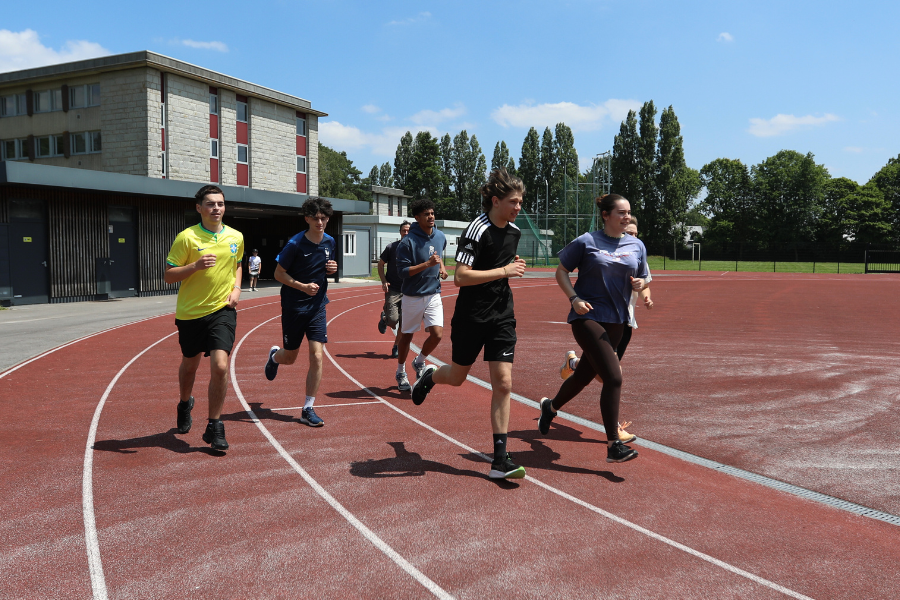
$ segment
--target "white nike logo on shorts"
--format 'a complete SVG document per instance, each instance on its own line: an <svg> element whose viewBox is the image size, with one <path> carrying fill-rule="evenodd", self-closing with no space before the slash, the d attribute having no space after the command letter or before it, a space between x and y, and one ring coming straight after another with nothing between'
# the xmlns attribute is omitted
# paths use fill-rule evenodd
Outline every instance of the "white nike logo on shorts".
<svg viewBox="0 0 900 600"><path fill-rule="evenodd" d="M503 353L503 356L508 356L513 354L513 352L508 352L510 353Z"/></svg>
<svg viewBox="0 0 900 600"><path fill-rule="evenodd" d="M310 254L304 254L304 257L309 256L313 253L308 253Z"/></svg>

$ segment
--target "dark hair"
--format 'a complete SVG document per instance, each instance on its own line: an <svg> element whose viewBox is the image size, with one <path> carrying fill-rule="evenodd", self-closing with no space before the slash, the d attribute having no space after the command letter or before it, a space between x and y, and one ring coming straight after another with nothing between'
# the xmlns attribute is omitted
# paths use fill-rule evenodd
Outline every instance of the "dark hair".
<svg viewBox="0 0 900 600"><path fill-rule="evenodd" d="M305 217L314 217L320 213L330 218L334 212L331 202L325 198L317 197L309 197L301 207L301 214Z"/></svg>
<svg viewBox="0 0 900 600"><path fill-rule="evenodd" d="M252 253L258 253L258 249L254 249L253 248Z"/></svg>
<svg viewBox="0 0 900 600"><path fill-rule="evenodd" d="M433 201L429 199L421 199L414 202L413 203L410 209L412 214L414 217L423 212L430 209L433 210L435 209L435 205Z"/></svg>
<svg viewBox="0 0 900 600"><path fill-rule="evenodd" d="M616 203L620 200L626 200L628 199L618 194L607 194L596 199L596 204L600 212L601 220L602 222L602 216L603 212L610 213L615 209Z"/></svg>
<svg viewBox="0 0 900 600"><path fill-rule="evenodd" d="M408 220L404 220L400 225L399 229L402 230L404 226L411 226L411 224Z"/></svg>
<svg viewBox="0 0 900 600"><path fill-rule="evenodd" d="M633 213L630 218L630 224L634 224L636 228L638 225L638 220L637 218Z"/></svg>
<svg viewBox="0 0 900 600"><path fill-rule="evenodd" d="M218 187L214 185L204 185L195 195L196 204L201 204L206 196L212 194L221 194L224 199L224 194L222 190Z"/></svg>
<svg viewBox="0 0 900 600"><path fill-rule="evenodd" d="M492 171L489 175L487 183L480 187L480 191L482 198L482 207L485 212L489 212L493 205L492 198L496 197L501 200L512 192L518 192L525 195L525 187L523 182L520 178L509 174L505 168L499 168Z"/></svg>

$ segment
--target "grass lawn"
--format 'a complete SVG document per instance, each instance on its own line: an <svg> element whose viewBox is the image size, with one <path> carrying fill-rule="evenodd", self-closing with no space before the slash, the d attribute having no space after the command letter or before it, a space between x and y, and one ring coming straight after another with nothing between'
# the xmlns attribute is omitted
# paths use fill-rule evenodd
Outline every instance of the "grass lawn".
<svg viewBox="0 0 900 600"><path fill-rule="evenodd" d="M689 271L694 270L711 271L763 272L798 273L864 273L864 263L804 262L776 262L750 261L701 261L680 260L676 261L656 256L651 256L648 262L652 271L675 270Z"/></svg>

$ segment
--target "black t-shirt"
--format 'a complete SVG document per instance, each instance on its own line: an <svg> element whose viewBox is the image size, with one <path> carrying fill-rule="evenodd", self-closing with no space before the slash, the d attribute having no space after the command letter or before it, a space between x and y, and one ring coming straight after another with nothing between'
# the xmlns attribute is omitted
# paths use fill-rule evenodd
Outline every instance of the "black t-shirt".
<svg viewBox="0 0 900 600"><path fill-rule="evenodd" d="M510 222L502 229L492 224L487 215L483 213L469 224L458 241L456 260L458 264L464 264L475 270L489 270L503 267L512 262L515 258L521 232L517 226ZM507 277L477 285L461 287L457 301L453 318L477 323L500 322L514 319L513 297Z"/></svg>
<svg viewBox="0 0 900 600"><path fill-rule="evenodd" d="M386 246L379 258L386 263L387 267L385 271L385 276L392 290L400 292L402 284L402 279L399 274L397 268L397 249L401 240L397 240Z"/></svg>

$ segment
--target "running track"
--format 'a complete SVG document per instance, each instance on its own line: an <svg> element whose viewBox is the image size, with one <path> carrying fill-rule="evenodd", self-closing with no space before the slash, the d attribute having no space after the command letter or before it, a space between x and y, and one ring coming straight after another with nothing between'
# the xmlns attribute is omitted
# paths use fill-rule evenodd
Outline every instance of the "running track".
<svg viewBox="0 0 900 600"><path fill-rule="evenodd" d="M194 429L185 436L174 435L175 374L180 359L171 316L147 320L84 339L0 375L6 418L2 424L3 519L0 523L0 598L431 598L616 598L894 598L899 588L897 526L831 508L643 448L639 460L612 466L603 461L603 433L559 418L547 438L536 434L535 408L513 402L509 451L528 468L528 480L496 484L486 479L487 465L489 391L471 382L458 389L436 388L420 408L395 389L389 341L374 330L382 296L376 287L332 292L329 355L317 407L327 426L313 430L297 423L305 366L284 367L271 384L261 374L267 349L281 337L277 298L242 302L225 417L231 451L217 454L200 441L206 409L203 368L198 375ZM677 372L693 364L672 350L690 342L677 321L707 318L671 309L701 288L712 307L752 278L727 283L659 277L653 291L660 310L645 317L626 358L625 416L647 426L639 435L721 460L730 452L736 466L752 467L744 438L690 444L692 419L708 417L680 412L691 396L675 407L651 404L663 391L671 401L688 377ZM559 293L550 280L516 282L521 350L514 375L517 393L535 400L558 384L551 379L568 334L558 313ZM714 379L703 400L719 415L729 412L724 382ZM747 329L775 328L781 314L766 314L767 295ZM590 418L591 397L571 411ZM639 395L627 382L631 372L644 381ZM820 492L835 493L824 481L808 476ZM897 498L871 496L889 510ZM449 333L436 358L449 356ZM446 299L448 325L454 299ZM776 471L784 465L763 461Z"/></svg>

